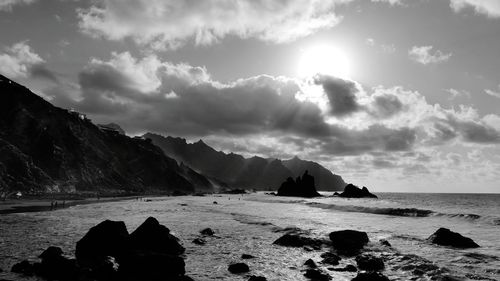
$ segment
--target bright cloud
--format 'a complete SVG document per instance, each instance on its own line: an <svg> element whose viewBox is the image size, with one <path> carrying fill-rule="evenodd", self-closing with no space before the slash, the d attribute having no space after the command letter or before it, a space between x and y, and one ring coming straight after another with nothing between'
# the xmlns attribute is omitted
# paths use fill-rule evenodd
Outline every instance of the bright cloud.
<svg viewBox="0 0 500 281"><path fill-rule="evenodd" d="M229 35L233 35L243 38L256 38L264 41L277 43L288 42L313 33L319 30L335 26L342 19L333 11L338 4L353 1L351 0L297 0L275 1L232 0L218 1L188 1L112 0L99 0L96 4L87 9L79 9L78 14L80 20L79 25L82 31L93 36L101 36L113 40L117 40L129 37L134 39L137 43L157 49L170 48L175 48L191 40L200 45L211 44Z"/></svg>
<svg viewBox="0 0 500 281"><path fill-rule="evenodd" d="M489 95L493 97L500 98L500 84L498 87L498 90L485 89L485 92Z"/></svg>
<svg viewBox="0 0 500 281"><path fill-rule="evenodd" d="M476 13L480 13L492 18L500 18L500 1L496 0L451 0L450 5L456 12L460 11L466 8L473 8Z"/></svg>
<svg viewBox="0 0 500 281"><path fill-rule="evenodd" d="M10 78L27 77L34 67L44 62L44 61L38 54L34 52L32 48L25 42L19 42L9 47L4 47L4 53L0 53L0 72Z"/></svg>
<svg viewBox="0 0 500 281"><path fill-rule="evenodd" d="M408 52L410 58L415 61L424 65L444 62L450 59L452 55L451 53L443 53L442 51L438 50L433 53L431 53L433 46L413 46Z"/></svg>
<svg viewBox="0 0 500 281"><path fill-rule="evenodd" d="M34 0L0 0L0 11L12 11L13 6L23 4L30 4L36 1Z"/></svg>

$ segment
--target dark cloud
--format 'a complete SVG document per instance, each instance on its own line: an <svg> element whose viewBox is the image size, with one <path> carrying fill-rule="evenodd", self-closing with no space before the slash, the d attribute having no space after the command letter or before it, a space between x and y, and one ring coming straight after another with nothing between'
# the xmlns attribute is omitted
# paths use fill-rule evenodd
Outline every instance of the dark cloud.
<svg viewBox="0 0 500 281"><path fill-rule="evenodd" d="M35 78L46 80L50 82L56 83L60 83L57 75L46 67L44 64L35 64L37 65L33 65L29 70L29 73L30 77Z"/></svg>
<svg viewBox="0 0 500 281"><path fill-rule="evenodd" d="M356 93L358 92L358 88L354 82L330 76L320 75L315 77L315 83L322 86L324 91L328 98L330 105L330 114L337 117L341 117L349 115L361 109L361 106L357 103Z"/></svg>
<svg viewBox="0 0 500 281"><path fill-rule="evenodd" d="M370 113L375 116L381 118L387 118L391 117L396 114L400 113L403 109L403 104L398 97L392 94L382 94L374 97Z"/></svg>

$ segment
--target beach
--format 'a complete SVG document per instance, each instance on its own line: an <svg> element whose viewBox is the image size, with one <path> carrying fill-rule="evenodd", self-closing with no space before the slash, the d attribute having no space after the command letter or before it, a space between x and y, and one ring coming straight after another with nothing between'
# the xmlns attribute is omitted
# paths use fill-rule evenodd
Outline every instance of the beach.
<svg viewBox="0 0 500 281"><path fill-rule="evenodd" d="M460 215L452 207L442 205L431 208L432 203L443 199L435 195L426 195L435 199L420 203L422 195L414 195L413 204L421 206L415 210L432 210L425 216L412 215L411 208L398 208L397 203L412 207L401 198L412 198L411 195L381 194L379 200L334 198L330 197L307 199L267 195L261 192L243 195L223 195L160 197L145 198L140 201L132 199L77 205L68 208L45 212L17 213L0 215L0 224L3 231L0 242L0 267L4 270L0 277L9 280L31 280L9 272L11 265L26 259L37 260L38 255L49 246L60 246L69 257L74 255L75 245L91 227L106 219L124 221L130 233L150 215L169 228L185 248L186 274L196 280L247 280L250 275L264 276L269 280L308 280L304 275L306 260L312 259L335 280L350 280L357 274L352 272L338 272L331 269L357 264L354 257L342 257L339 265L333 266L321 263L320 254L329 251L328 247L317 249L286 247L272 244L275 240L291 230L315 239L328 239L329 232L346 229L352 229L366 232L370 240L364 251L383 259L386 266L382 272L392 280L429 280L446 276L452 276L461 280L498 280L500 276L500 242L497 236L499 225L495 224L497 213L488 217L480 212L498 211L494 205L487 207L482 198L483 205L473 210L469 203L469 211L474 211L478 217ZM475 249L458 249L430 244L425 239L440 227L447 227L474 239L482 247ZM243 260L250 268L250 273L235 275L227 270L229 263L242 262L242 254L254 255L255 259ZM209 226L215 231L214 237L205 237L205 245L196 245L193 240L200 237L199 231ZM388 247L380 243L381 238L389 241L392 246ZM491 200L492 204L498 203L498 195Z"/></svg>

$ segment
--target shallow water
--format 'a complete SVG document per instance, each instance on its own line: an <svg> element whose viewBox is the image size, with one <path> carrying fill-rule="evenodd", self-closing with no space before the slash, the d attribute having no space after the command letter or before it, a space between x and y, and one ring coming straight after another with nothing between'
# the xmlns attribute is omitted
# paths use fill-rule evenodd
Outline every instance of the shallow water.
<svg viewBox="0 0 500 281"><path fill-rule="evenodd" d="M429 280L429 275L417 275L405 265L433 263L449 274L472 280L500 280L500 225L496 223L500 216L500 195L391 194L382 192L379 200L334 198L306 199L277 197L256 193L257 194L196 197L191 196L155 198L150 202L132 200L79 206L48 212L0 215L0 267L6 271L15 263L25 259L33 259L50 245L61 246L67 254L73 255L75 243L93 226L105 219L124 220L130 232L150 216L154 216L178 237L186 248L186 273L196 280L247 280L249 276L234 276L227 271L228 264L240 260L241 253L252 254L258 258L244 261L252 268L250 274L266 276L270 280L307 280L303 277L304 261L311 257L318 262L323 251L308 251L271 245L283 233L278 230L292 226L309 231L309 235L325 238L332 230L355 229L368 232L371 242L368 247L370 251L387 259L385 274L395 280ZM424 240L440 227L447 227L475 240L482 247L477 249L459 250L429 244ZM207 244L200 247L190 242L199 236L199 230L209 226L216 231L216 237L206 238ZM328 272L337 280L349 280L356 274L348 273ZM4 271L0 277L13 280L28 280ZM382 238L390 241L394 249L383 248L377 241ZM425 216L414 216L414 210L425 210ZM356 263L351 259L343 259L341 265Z"/></svg>

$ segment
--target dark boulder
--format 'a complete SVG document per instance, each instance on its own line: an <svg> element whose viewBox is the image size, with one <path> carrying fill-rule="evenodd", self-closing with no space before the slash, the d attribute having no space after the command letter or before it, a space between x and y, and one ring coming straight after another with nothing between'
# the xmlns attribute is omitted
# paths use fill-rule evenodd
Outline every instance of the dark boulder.
<svg viewBox="0 0 500 281"><path fill-rule="evenodd" d="M382 244L381 245L388 247L392 247L392 246L389 241L385 239L382 239L378 241Z"/></svg>
<svg viewBox="0 0 500 281"><path fill-rule="evenodd" d="M332 278L331 276L324 272L318 269L307 269L305 273L304 274L305 277L315 281L324 281L331 280Z"/></svg>
<svg viewBox="0 0 500 281"><path fill-rule="evenodd" d="M43 252L39 256L40 259L42 259L42 261L47 260L53 260L58 258L62 256L63 254L63 252L61 248L59 247L51 246L48 248Z"/></svg>
<svg viewBox="0 0 500 281"><path fill-rule="evenodd" d="M332 246L340 253L346 255L354 255L366 245L369 241L367 234L364 232L352 230L343 230L339 231L330 232L329 237L332 242Z"/></svg>
<svg viewBox="0 0 500 281"><path fill-rule="evenodd" d="M115 257L117 258L122 256L130 249L129 234L123 221L116 221L106 220L91 228L83 238L77 242L75 254L77 260L80 265L85 266L92 267L100 263L104 259L109 256Z"/></svg>
<svg viewBox="0 0 500 281"><path fill-rule="evenodd" d="M338 265L341 259L339 256L329 252L324 252L326 253L321 254L321 257L324 259L320 262L323 264L334 265Z"/></svg>
<svg viewBox="0 0 500 281"><path fill-rule="evenodd" d="M377 272L363 272L361 273L357 273L359 274L350 281L390 281L390 279L382 274Z"/></svg>
<svg viewBox="0 0 500 281"><path fill-rule="evenodd" d="M129 255L122 260L119 267L118 272L120 276L120 280L177 280L185 274L185 264L183 258L174 255L157 253L137 253Z"/></svg>
<svg viewBox="0 0 500 281"><path fill-rule="evenodd" d="M345 186L344 191L340 194L338 196L346 198L377 198L377 196L369 192L369 191L365 186L361 189L353 184L349 184Z"/></svg>
<svg viewBox="0 0 500 281"><path fill-rule="evenodd" d="M459 248L476 248L480 246L474 242L471 238L465 237L460 234L445 228L440 228L427 239L432 243L444 246L449 246Z"/></svg>
<svg viewBox="0 0 500 281"><path fill-rule="evenodd" d="M29 276L34 274L34 266L29 261L25 260L23 261L22 261L13 265L11 269L11 272L20 274L27 275Z"/></svg>
<svg viewBox="0 0 500 281"><path fill-rule="evenodd" d="M243 259L252 259L256 258L255 256L248 254L242 254L241 257Z"/></svg>
<svg viewBox="0 0 500 281"><path fill-rule="evenodd" d="M130 234L130 243L132 248L137 251L144 252L151 252L163 254L176 255L182 254L185 250L180 244L178 239L174 236L170 234L170 230L166 227L162 225L153 217L148 217L135 231Z"/></svg>
<svg viewBox="0 0 500 281"><path fill-rule="evenodd" d="M201 229L200 233L205 236L212 236L216 233L210 228L206 228L202 230Z"/></svg>
<svg viewBox="0 0 500 281"><path fill-rule="evenodd" d="M80 273L80 268L76 265L76 260L67 258L63 256L63 251L58 247L51 246L44 251L39 257L41 258L41 263L35 263L35 275L43 277L50 280L75 280Z"/></svg>
<svg viewBox="0 0 500 281"><path fill-rule="evenodd" d="M204 239L200 238L195 238L192 242L197 245L205 245L206 243L206 241Z"/></svg>
<svg viewBox="0 0 500 281"><path fill-rule="evenodd" d="M253 275L247 280L250 281L267 281L267 278L262 276L257 276Z"/></svg>
<svg viewBox="0 0 500 281"><path fill-rule="evenodd" d="M247 264L243 263L233 263L235 264L230 264L228 267L228 271L234 274L244 273L249 272L250 269L249 268Z"/></svg>
<svg viewBox="0 0 500 281"><path fill-rule="evenodd" d="M297 234L285 234L272 243L273 244L282 246L291 247L300 247L309 246L317 250L321 249L321 247L324 243L324 241L307 237L302 236Z"/></svg>
<svg viewBox="0 0 500 281"><path fill-rule="evenodd" d="M294 181L290 176L286 181L282 183L277 193L278 196L284 196L305 197L316 197L321 196L316 190L314 178L313 176L309 175L307 169L301 178L300 176Z"/></svg>
<svg viewBox="0 0 500 281"><path fill-rule="evenodd" d="M359 268L359 269L363 270L372 271L378 271L383 269L384 267L384 263L382 259L378 257L370 255L361 255L356 257L356 261Z"/></svg>
<svg viewBox="0 0 500 281"><path fill-rule="evenodd" d="M312 268L317 268L317 265L316 264L312 259L308 259L304 264L304 265L309 267Z"/></svg>

